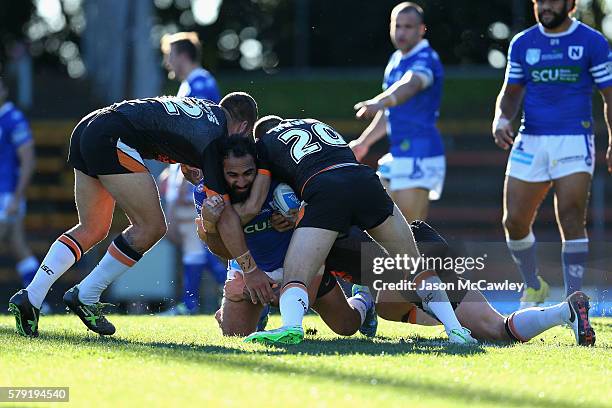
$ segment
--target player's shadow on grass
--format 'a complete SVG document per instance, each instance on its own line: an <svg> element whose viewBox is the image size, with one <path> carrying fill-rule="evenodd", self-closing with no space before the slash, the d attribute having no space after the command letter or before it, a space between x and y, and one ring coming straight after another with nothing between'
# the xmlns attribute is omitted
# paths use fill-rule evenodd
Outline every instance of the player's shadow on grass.
<svg viewBox="0 0 612 408"><path fill-rule="evenodd" d="M70 332L45 331L37 341L94 345L99 344L104 346L113 345L129 348L140 347L147 347L158 350L206 353L239 353L277 355L284 355L294 353L314 356L337 355L398 355L421 354L468 356L485 353L485 348L480 345L462 345L450 344L442 338L438 339L426 338L415 336L398 340L380 336L373 340L357 337L352 337L325 339L308 336L304 342L298 345L278 345L269 348L254 350L248 350L216 345L176 343L172 342L140 341L129 340L118 337L105 337L96 335L89 331L85 334L81 335ZM0 334L15 334L13 330L0 326Z"/></svg>
<svg viewBox="0 0 612 408"><path fill-rule="evenodd" d="M253 351L219 345L188 344L165 342L132 341L120 338L100 337L89 334L77 334L69 332L48 331L37 339L24 339L16 336L11 328L0 327L0 336L12 335L14 339L26 342L39 342L55 344L66 347L72 346L100 348L105 354L109 352L109 346L117 346L117 352L126 356L147 354L151 357L159 357L161 361L174 360L178 362L198 363L204 366L221 367L234 370L238 373L254 374L268 372L296 378L313 379L321 381L332 381L338 384L349 384L376 392L386 389L413 393L426 398L437 398L446 400L450 404L463 404L471 402L488 403L494 406L575 408L573 403L534 395L501 393L472 383L469 387L462 387L451 383L427 381L417 374L410 376L410 354L442 354L465 355L483 352L481 347L449 346L438 341L413 337L403 343L391 343L390 339L381 338L375 342L364 339L309 339L304 343L297 346L290 346ZM310 368L288 364L285 358L253 359L253 353L282 356L298 353L319 356L359 353L374 356L397 354L405 354L406 376L395 377L378 372L364 373L360 370L341 370L327 367L314 362ZM598 408L602 405L591 404L589 408Z"/></svg>
<svg viewBox="0 0 612 408"><path fill-rule="evenodd" d="M470 356L487 352L481 345L463 345L451 344L443 338L436 339L413 336L399 340L381 336L377 336L374 340L358 337L335 338L327 339L307 337L301 345L278 345L274 347L283 349L287 352L297 352L308 355L352 355L356 354L373 355L431 354L440 355Z"/></svg>

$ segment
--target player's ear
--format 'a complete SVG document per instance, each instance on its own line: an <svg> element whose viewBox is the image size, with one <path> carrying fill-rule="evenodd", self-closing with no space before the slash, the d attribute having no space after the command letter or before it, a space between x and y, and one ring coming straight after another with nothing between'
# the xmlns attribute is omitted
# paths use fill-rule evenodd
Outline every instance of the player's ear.
<svg viewBox="0 0 612 408"><path fill-rule="evenodd" d="M425 24L421 24L419 28L420 35L423 36L425 35L427 30L427 26Z"/></svg>
<svg viewBox="0 0 612 408"><path fill-rule="evenodd" d="M249 130L249 122L247 121L241 121L238 130L237 134L238 133L245 135L246 135L248 130Z"/></svg>

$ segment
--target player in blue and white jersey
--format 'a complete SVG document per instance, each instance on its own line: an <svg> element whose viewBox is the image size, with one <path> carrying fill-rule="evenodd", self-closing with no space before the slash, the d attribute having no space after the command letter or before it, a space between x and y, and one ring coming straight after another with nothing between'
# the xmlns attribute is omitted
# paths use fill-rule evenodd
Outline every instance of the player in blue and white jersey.
<svg viewBox="0 0 612 408"><path fill-rule="evenodd" d="M221 99L219 90L215 78L205 69L201 65L201 45L197 33L193 32L181 32L174 34L164 36L161 41L161 45L164 56L164 62L169 71L168 75L170 79L178 79L182 81L178 91L177 96L190 96L209 100L217 104Z"/></svg>
<svg viewBox="0 0 612 408"><path fill-rule="evenodd" d="M535 239L531 228L538 209L550 188L554 187L556 217L562 240L562 261L566 295L580 289L588 253L588 240L585 224L588 198L595 161L595 152L591 100L594 85L604 98L604 113L608 127L609 144L606 157L608 170L612 172L612 135L610 131L612 92L612 65L609 45L603 34L570 17L576 5L574 0L533 0L534 11L538 24L516 35L510 44L505 81L497 100L492 130L496 144L506 150L512 147L507 165L504 192L504 211L503 222L508 246L527 286L521 299L521 307L529 307L543 302L548 295L549 286L538 274ZM512 123L520 108L523 100L523 115L518 135L515 140Z"/></svg>
<svg viewBox="0 0 612 408"><path fill-rule="evenodd" d="M199 312L200 286L204 270L208 268L218 285L223 284L225 276L225 266L220 263L218 259L209 252L198 237L193 224L192 209L192 203L193 185L184 180L180 165L171 163L163 174L167 181L165 193L165 208L168 227L168 238L175 242L181 250L183 269L183 292L182 301L162 314L169 315L176 315L193 314ZM165 65L168 69L170 78L176 78L182 81L176 96L187 96L205 99L218 103L220 99L220 93L215 79L208 71L201 67L201 46L197 33L193 32L182 32L164 36L161 42Z"/></svg>
<svg viewBox="0 0 612 408"><path fill-rule="evenodd" d="M34 277L39 264L26 242L23 222L26 210L25 193L35 169L35 158L34 143L28 122L22 112L17 109L13 103L7 101L8 91L0 78L0 238L10 250L17 262L16 268L24 286L28 285Z"/></svg>
<svg viewBox="0 0 612 408"><path fill-rule="evenodd" d="M352 335L359 329L365 334L372 336L376 333L376 316L374 312L374 299L364 287L357 287L351 298L346 299L333 274L332 269L327 268L323 274L314 279L310 292L312 307L335 332L342 335ZM269 191L259 213L253 218L244 223L243 228L247 246L257 264L267 275L271 283L279 287L283 279L283 265L293 232L295 220L288 220L276 210L273 200L273 193L279 181L272 181ZM216 316L224 335L247 335L254 331L264 307L261 303L246 301L244 293L246 289L242 271L237 261L233 260L229 264L222 305ZM242 136L230 136L228 143L221 146L220 153L223 157L223 172L233 207L240 213L240 206L249 196L257 172L255 144ZM214 224L207 223L200 226L200 236L208 243L211 250L227 258L231 257L216 232ZM207 212L222 212L222 207L211 205L211 200L207 200L205 190L200 182L194 193L194 202L197 214L207 219ZM292 213L295 217L300 204L295 197ZM341 270L338 266L341 262L336 262L334 270Z"/></svg>
<svg viewBox="0 0 612 408"><path fill-rule="evenodd" d="M437 200L442 192L446 168L443 143L435 123L438 117L443 85L443 68L438 56L424 37L426 30L422 8L413 3L404 2L397 5L391 13L390 36L396 50L391 56L384 74L383 92L371 99L355 105L358 118L375 118L358 139L350 143L358 161L366 155L371 145L388 134L390 142L390 152L379 160L378 174L386 183L391 196L409 222L416 219L425 220L430 200Z"/></svg>

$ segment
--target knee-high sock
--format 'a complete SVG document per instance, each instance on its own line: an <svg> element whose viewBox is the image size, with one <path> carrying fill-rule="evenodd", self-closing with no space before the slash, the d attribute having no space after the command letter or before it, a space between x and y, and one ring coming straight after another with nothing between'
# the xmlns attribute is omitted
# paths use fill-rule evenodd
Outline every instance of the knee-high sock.
<svg viewBox="0 0 612 408"><path fill-rule="evenodd" d="M111 243L106 253L95 268L78 284L79 292L79 300L83 303L89 305L99 302L102 292L117 278L140 260L143 256L129 246L121 234Z"/></svg>
<svg viewBox="0 0 612 408"><path fill-rule="evenodd" d="M563 324L573 320L571 316L572 313L567 302L563 302L553 306L544 308L531 307L517 311L506 318L505 323L508 334L513 338L519 341L525 342L545 331L555 326Z"/></svg>
<svg viewBox="0 0 612 408"><path fill-rule="evenodd" d="M205 266L203 263L183 263L183 282L184 290L183 301L187 308L192 311L199 307L200 287L203 270Z"/></svg>
<svg viewBox="0 0 612 408"><path fill-rule="evenodd" d="M567 240L562 242L562 261L566 296L568 296L574 292L581 289L583 276L588 255L588 247L589 243L588 238L581 238L583 239Z"/></svg>
<svg viewBox="0 0 612 408"><path fill-rule="evenodd" d="M522 239L516 240L507 239L507 245L511 253L512 257L520 272L527 287L539 290L541 285L537 277L537 262L536 239L532 231L530 231L528 235Z"/></svg>
<svg viewBox="0 0 612 408"><path fill-rule="evenodd" d="M283 326L297 326L301 327L303 318L309 307L309 302L308 295L305 284L297 281L293 281L286 284L283 289L282 293L279 300L279 304Z"/></svg>
<svg viewBox="0 0 612 408"><path fill-rule="evenodd" d="M40 308L48 292L55 281L60 277L75 263L81 258L83 251L80 244L74 238L67 234L62 234L51 246L32 280L26 288L30 302L37 308Z"/></svg>
<svg viewBox="0 0 612 408"><path fill-rule="evenodd" d="M433 271L425 271L416 276L414 280L417 286L416 294L422 299L423 306L431 311L444 326L447 333L454 329L459 329L462 327L456 316L445 291L440 289L429 289L434 285L439 285L443 283Z"/></svg>
<svg viewBox="0 0 612 408"><path fill-rule="evenodd" d="M39 263L35 256L32 255L21 260L16 264L17 271L21 278L24 287L30 284L34 277L38 269Z"/></svg>

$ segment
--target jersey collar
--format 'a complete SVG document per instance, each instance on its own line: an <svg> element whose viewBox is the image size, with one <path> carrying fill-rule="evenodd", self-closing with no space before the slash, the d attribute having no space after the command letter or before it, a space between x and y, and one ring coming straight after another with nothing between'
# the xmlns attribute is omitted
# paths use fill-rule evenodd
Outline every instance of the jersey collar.
<svg viewBox="0 0 612 408"><path fill-rule="evenodd" d="M579 25L579 23L575 18L571 18L572 22L570 26L566 31L558 33L549 33L545 32L544 28L541 23L538 23L538 27L542 35L546 36L547 37L559 37L571 34L572 33L576 30Z"/></svg>
<svg viewBox="0 0 612 408"><path fill-rule="evenodd" d="M429 47L429 43L427 39L422 39L415 47L406 54L402 56L402 60L403 59L409 58L423 50L425 48Z"/></svg>
<svg viewBox="0 0 612 408"><path fill-rule="evenodd" d="M12 102L5 102L0 108L0 117L3 116L13 108L13 106L14 106Z"/></svg>
<svg viewBox="0 0 612 408"><path fill-rule="evenodd" d="M191 72L185 80L185 81L190 82L196 78L197 77L201 76L205 76L206 72L202 67L198 67L191 71Z"/></svg>

